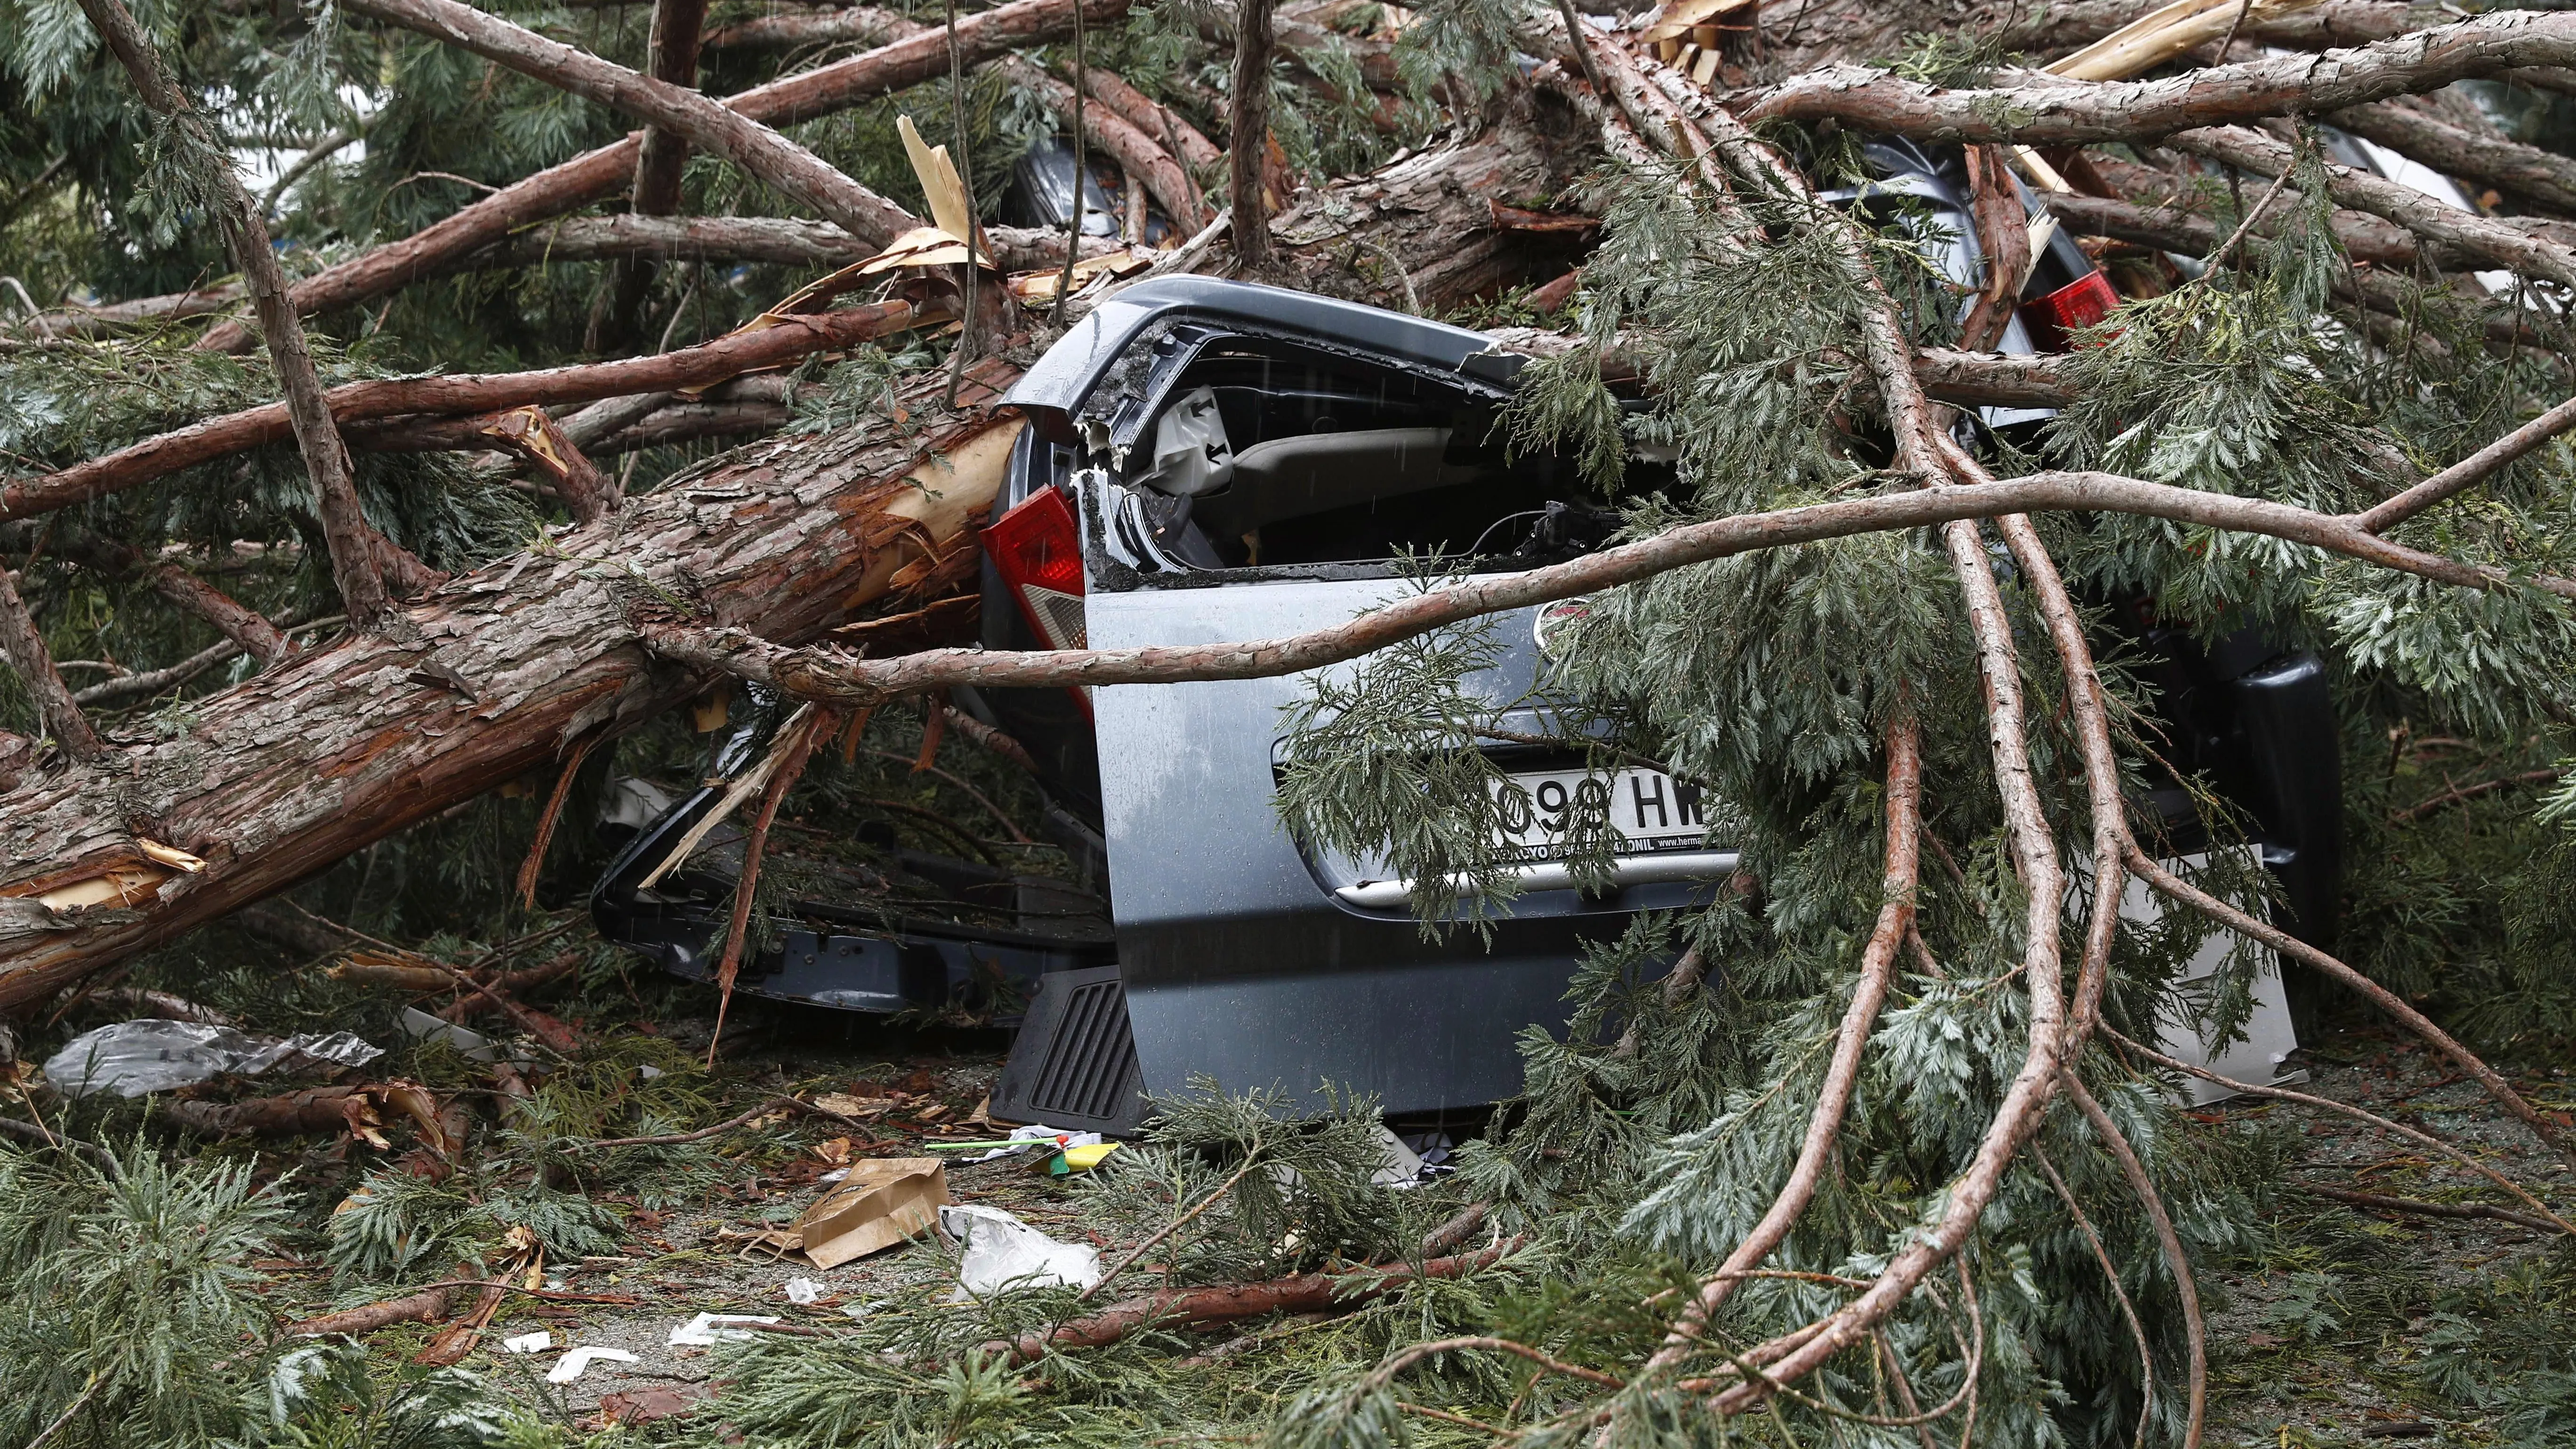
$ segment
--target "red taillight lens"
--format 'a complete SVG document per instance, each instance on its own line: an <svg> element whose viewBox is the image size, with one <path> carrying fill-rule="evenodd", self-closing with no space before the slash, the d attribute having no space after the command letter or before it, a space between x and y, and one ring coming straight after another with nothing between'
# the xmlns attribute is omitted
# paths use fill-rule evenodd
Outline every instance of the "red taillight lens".
<svg viewBox="0 0 2576 1449"><path fill-rule="evenodd" d="M981 535L985 549L1003 577L1017 589L1034 587L1079 599L1085 591L1084 571L1075 519L1062 493L1051 487L1041 489L1011 509Z"/></svg>
<svg viewBox="0 0 2576 1449"><path fill-rule="evenodd" d="M2041 298L2023 304L2020 312L2038 350L2045 353L2060 353L2070 350L2080 329L2098 324L2120 305L2120 298L2109 283L2097 270Z"/></svg>
<svg viewBox="0 0 2576 1449"><path fill-rule="evenodd" d="M1013 595L1029 625L1049 649L1087 648L1087 628L1084 605L1085 573L1074 514L1063 495L1050 486L1034 493L980 534L985 551ZM1088 713L1088 691L1078 688L1071 691Z"/></svg>

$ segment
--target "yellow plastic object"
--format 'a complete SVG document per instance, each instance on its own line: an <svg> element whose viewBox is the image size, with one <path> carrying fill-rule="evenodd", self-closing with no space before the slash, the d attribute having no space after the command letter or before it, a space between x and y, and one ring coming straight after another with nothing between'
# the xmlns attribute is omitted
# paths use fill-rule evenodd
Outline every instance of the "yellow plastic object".
<svg viewBox="0 0 2576 1449"><path fill-rule="evenodd" d="M1049 1165L1050 1175L1060 1175L1092 1169L1124 1144L1107 1142L1071 1147L1057 1155Z"/></svg>

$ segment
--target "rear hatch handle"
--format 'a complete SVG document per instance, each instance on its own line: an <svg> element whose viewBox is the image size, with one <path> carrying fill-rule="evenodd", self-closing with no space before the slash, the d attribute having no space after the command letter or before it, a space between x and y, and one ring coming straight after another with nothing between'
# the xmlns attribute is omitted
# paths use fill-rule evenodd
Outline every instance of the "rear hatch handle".
<svg viewBox="0 0 2576 1449"><path fill-rule="evenodd" d="M1614 858L1608 884L1611 889L1650 884L1712 880L1728 878L1739 866L1739 851L1721 850L1658 853ZM1382 910L1404 907L1412 903L1419 885L1411 878L1367 880L1335 888L1335 896L1355 908ZM1566 862L1539 862L1512 867L1507 873L1522 892L1586 888ZM1464 892L1473 893L1473 880L1462 878L1452 882Z"/></svg>

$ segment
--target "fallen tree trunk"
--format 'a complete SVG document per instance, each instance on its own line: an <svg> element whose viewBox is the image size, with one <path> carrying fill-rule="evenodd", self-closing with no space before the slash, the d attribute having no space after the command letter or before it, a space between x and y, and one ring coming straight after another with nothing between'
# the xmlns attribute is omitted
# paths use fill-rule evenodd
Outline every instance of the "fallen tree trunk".
<svg viewBox="0 0 2576 1449"><path fill-rule="evenodd" d="M80 975L297 883L348 854L559 757L581 738L625 730L701 691L703 675L649 658L624 620L626 598L646 588L697 598L719 623L756 623L771 638L809 640L879 599L892 606L941 587L991 501L1019 422L986 406L1016 373L992 360L971 370L962 412L942 415L936 380L906 393L909 432L884 423L746 448L594 524L450 582L406 610L418 642L351 636L297 655L254 680L193 702L190 727L173 737L114 737L99 763L32 772L0 799L0 1009L28 1002ZM194 871L155 861L171 844L203 861ZM108 900L77 906L101 879L118 883Z"/></svg>

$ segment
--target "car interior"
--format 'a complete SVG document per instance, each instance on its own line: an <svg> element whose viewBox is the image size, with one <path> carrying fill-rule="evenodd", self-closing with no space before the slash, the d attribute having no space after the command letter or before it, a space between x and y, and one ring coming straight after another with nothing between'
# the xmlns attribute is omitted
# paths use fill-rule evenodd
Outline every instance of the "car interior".
<svg viewBox="0 0 2576 1449"><path fill-rule="evenodd" d="M1551 451L1512 450L1495 406L1413 374L1281 343L1213 346L1180 375L1128 463L1124 480L1151 518L1151 532L1165 558L1192 572L1386 563L1400 555L1438 555L1482 568L1520 568L1600 547L1618 524L1613 500L1583 479L1571 461ZM1649 463L1627 485L1659 486Z"/></svg>

